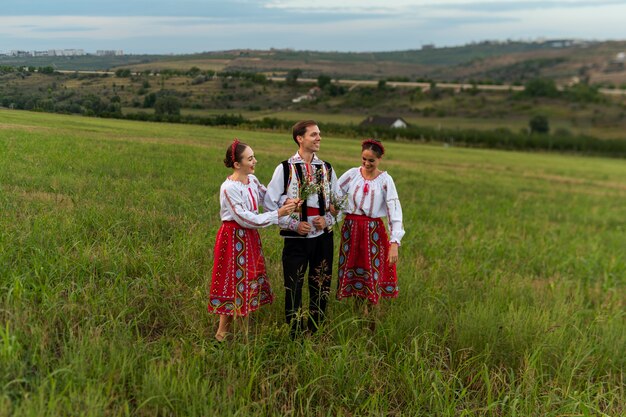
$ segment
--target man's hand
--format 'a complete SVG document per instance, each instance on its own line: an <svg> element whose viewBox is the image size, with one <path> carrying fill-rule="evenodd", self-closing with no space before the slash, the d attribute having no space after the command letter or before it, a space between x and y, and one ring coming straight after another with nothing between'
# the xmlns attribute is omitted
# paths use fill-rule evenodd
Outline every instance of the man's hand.
<svg viewBox="0 0 626 417"><path fill-rule="evenodd" d="M313 225L316 229L323 230L325 227L326 229L326 221L325 217L321 216L318 216L312 219L314 220L312 221Z"/></svg>
<svg viewBox="0 0 626 417"><path fill-rule="evenodd" d="M297 233L301 235L306 235L310 232L312 228L310 223L303 221L298 224Z"/></svg>

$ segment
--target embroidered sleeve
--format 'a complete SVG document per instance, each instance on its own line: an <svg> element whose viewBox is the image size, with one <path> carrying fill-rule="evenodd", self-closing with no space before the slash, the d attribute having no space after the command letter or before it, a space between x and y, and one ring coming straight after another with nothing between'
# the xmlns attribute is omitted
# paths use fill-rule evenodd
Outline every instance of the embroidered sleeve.
<svg viewBox="0 0 626 417"><path fill-rule="evenodd" d="M405 233L403 226L403 217L402 210L396 188L392 177L387 175L384 187L385 193L385 199L390 237L390 242L400 243Z"/></svg>
<svg viewBox="0 0 626 417"><path fill-rule="evenodd" d="M266 189L263 200L263 207L267 210L277 210L282 203L283 203L285 199L283 196L284 182L284 177L282 165L279 164L276 168L274 172L271 180Z"/></svg>
<svg viewBox="0 0 626 417"><path fill-rule="evenodd" d="M278 220L278 224L281 229L283 229L297 232L298 226L300 222L299 218L297 213L294 213L293 215L280 217Z"/></svg>
<svg viewBox="0 0 626 417"><path fill-rule="evenodd" d="M330 191L332 198L328 203L332 203L332 199L339 201L343 199L345 194L343 190L339 187L339 184L334 167L331 171ZM343 211L339 211L336 218L330 212L325 215L327 226L331 227L335 224L340 222L343 219L344 215ZM328 204L329 209L331 204Z"/></svg>
<svg viewBox="0 0 626 417"><path fill-rule="evenodd" d="M346 172L339 178L338 183L338 187L344 194L347 193L351 182L354 176L357 171L357 168L352 168Z"/></svg>
<svg viewBox="0 0 626 417"><path fill-rule="evenodd" d="M283 194L284 190L284 173L282 164L279 164L276 168L270 181L266 189L263 200L263 206L265 210L278 210L278 208L282 206L287 198L287 194ZM297 231L298 225L300 221L292 215L293 216L285 216L279 217L277 223L280 228L293 231Z"/></svg>
<svg viewBox="0 0 626 417"><path fill-rule="evenodd" d="M250 181L254 183L255 184L257 189L258 195L259 206L263 208L265 212L266 211L272 211L266 207L265 201L265 197L267 193L267 188L261 183L260 182L256 176L252 175L250 175Z"/></svg>
<svg viewBox="0 0 626 417"><path fill-rule="evenodd" d="M223 189L223 195L226 209L233 217L236 222L243 227L255 229L267 227L278 222L278 214L277 210L272 211L260 214L258 214L248 209L246 202L240 190L233 187L228 187Z"/></svg>

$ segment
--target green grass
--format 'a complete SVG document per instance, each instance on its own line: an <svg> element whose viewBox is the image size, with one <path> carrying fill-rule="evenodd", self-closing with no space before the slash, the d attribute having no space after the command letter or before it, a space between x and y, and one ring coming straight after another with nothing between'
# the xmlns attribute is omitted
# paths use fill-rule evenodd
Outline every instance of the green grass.
<svg viewBox="0 0 626 417"><path fill-rule="evenodd" d="M91 416L218 415L408 415L493 416L622 415L626 412L624 382L626 341L624 293L626 270L626 166L619 160L450 148L390 142L382 167L394 176L403 206L407 233L400 251L400 298L381 304L373 332L348 302L331 301L328 322L317 336L291 343L282 319L283 295L280 263L281 243L275 228L261 231L268 270L278 300L252 316L249 332L240 331L231 343L216 346L212 341L217 319L205 312L214 240L219 223L217 190L228 171L220 162L234 135L253 146L259 162L257 174L266 183L277 163L295 151L290 135L0 110L0 416L81 415ZM359 141L325 136L320 156L329 159L340 173L359 162Z"/></svg>

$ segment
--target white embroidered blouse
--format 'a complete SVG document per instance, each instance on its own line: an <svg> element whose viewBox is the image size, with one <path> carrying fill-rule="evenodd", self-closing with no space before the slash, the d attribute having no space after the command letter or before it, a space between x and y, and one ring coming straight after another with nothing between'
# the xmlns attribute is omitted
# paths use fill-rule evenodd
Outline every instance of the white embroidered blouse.
<svg viewBox="0 0 626 417"><path fill-rule="evenodd" d="M339 187L344 196L347 194L347 207L343 210L347 214L363 215L373 218L387 217L390 236L390 242L395 242L400 244L401 240L405 233L402 220L402 211L395 184L391 176L384 171L375 178L371 180L367 180L362 176L360 167L355 167L350 169L340 177L338 181Z"/></svg>
<svg viewBox="0 0 626 417"><path fill-rule="evenodd" d="M248 184L228 179L221 185L220 192L220 217L222 221L235 221L242 227L254 229L263 228L274 224L278 224L278 210L270 211L259 214L259 205L265 209L264 199L266 191L266 187L260 183L254 175L248 175Z"/></svg>

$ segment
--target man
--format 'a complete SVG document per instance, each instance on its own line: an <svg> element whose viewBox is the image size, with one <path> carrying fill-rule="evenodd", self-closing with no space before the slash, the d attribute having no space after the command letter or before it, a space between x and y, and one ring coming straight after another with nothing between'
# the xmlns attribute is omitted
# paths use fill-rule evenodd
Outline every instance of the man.
<svg viewBox="0 0 626 417"><path fill-rule="evenodd" d="M320 129L313 119L297 122L292 128L292 136L299 150L289 159L278 165L269 184L265 198L265 203L268 210L275 210L287 199L297 200L301 205L301 211L279 219L280 232L284 239L282 258L285 290L285 309L287 322L291 327L292 338L306 327L301 312L304 277L308 267L309 313L307 327L310 332L315 332L323 320L329 295L333 261L333 240L332 227L335 220L330 211L330 199L331 193L338 195L337 177L331 166L317 157L321 141ZM305 197L305 189L315 191Z"/></svg>

